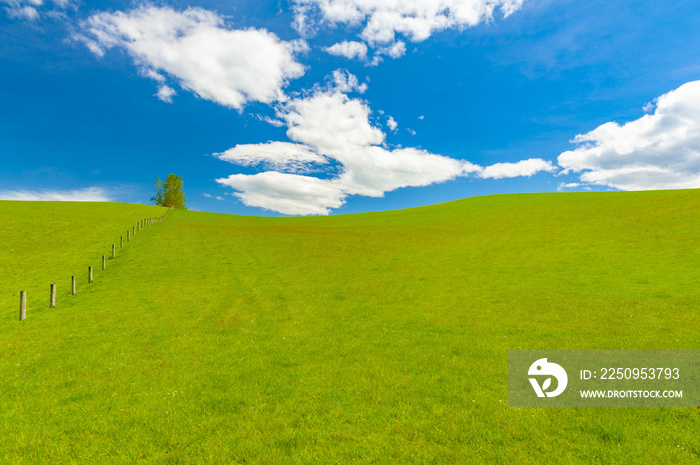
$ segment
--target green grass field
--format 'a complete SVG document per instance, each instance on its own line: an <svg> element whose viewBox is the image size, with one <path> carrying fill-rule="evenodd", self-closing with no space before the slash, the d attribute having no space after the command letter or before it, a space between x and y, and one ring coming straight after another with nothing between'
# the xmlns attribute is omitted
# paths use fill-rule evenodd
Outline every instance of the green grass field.
<svg viewBox="0 0 700 465"><path fill-rule="evenodd" d="M101 255L142 217L163 215L165 208L123 204L0 202L0 462L5 463L670 463L697 463L700 459L700 411L696 408L513 408L507 406L507 351L517 349L700 349L700 190L677 191L544 194L486 196L417 209L355 215L303 218L258 218L174 210L164 222L147 227L100 271ZM20 290L28 291L28 319L18 322ZM58 307L48 309L50 283L58 284ZM78 296L70 296L70 275L79 275ZM95 266L95 282L87 285L87 265Z"/></svg>

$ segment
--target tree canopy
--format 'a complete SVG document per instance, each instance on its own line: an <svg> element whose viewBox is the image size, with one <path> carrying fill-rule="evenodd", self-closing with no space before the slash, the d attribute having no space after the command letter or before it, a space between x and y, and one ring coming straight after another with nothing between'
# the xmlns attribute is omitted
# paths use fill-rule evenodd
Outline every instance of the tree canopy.
<svg viewBox="0 0 700 465"><path fill-rule="evenodd" d="M182 190L183 186L183 182L181 177L174 174L169 174L164 182L158 177L155 186L155 195L151 200L160 206L171 207L182 209L186 209L185 204L187 201Z"/></svg>

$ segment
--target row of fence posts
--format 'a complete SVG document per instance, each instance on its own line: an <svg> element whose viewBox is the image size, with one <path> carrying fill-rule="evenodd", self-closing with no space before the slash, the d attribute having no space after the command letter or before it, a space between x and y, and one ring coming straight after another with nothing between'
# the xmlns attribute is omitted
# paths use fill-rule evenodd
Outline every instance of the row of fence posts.
<svg viewBox="0 0 700 465"><path fill-rule="evenodd" d="M172 208L172 206L162 217L148 218L142 220L132 227L132 231L126 230L126 238L127 244L135 236L136 232L140 232L145 226L157 223L163 221ZM27 302L27 295L26 291L20 291L20 322L26 318ZM56 284L50 284L50 308L56 308ZM77 295L76 277L71 275L71 295ZM88 265L88 283L93 283L93 267ZM116 258L116 245L112 243L111 258ZM102 270L106 270L106 257L102 254ZM124 248L124 236L120 236L120 248Z"/></svg>

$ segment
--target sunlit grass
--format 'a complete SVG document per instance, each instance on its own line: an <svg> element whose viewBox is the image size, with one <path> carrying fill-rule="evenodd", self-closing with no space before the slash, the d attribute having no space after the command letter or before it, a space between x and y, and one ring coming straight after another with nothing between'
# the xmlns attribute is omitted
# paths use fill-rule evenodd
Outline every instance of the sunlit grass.
<svg viewBox="0 0 700 465"><path fill-rule="evenodd" d="M0 202L2 226L0 317L0 462L132 462L457 463L694 463L700 458L700 415L697 409L519 409L507 407L507 351L515 349L699 349L700 259L700 194L699 190L656 192L516 195L483 197L412 210L319 218L256 218L173 210L167 221L148 227L75 296L69 296L70 275L99 264L115 237L142 217L162 215L162 208L117 204L95 205ZM19 290L30 289L27 321L18 322ZM49 283L62 278L57 309L48 309Z"/></svg>

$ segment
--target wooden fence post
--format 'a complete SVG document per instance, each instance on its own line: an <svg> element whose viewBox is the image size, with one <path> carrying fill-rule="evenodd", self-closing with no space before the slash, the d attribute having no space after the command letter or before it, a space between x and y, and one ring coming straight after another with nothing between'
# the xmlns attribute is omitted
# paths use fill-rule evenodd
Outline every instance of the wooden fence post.
<svg viewBox="0 0 700 465"><path fill-rule="evenodd" d="M127 242L130 242L130 231L127 230L126 234L127 236Z"/></svg>
<svg viewBox="0 0 700 465"><path fill-rule="evenodd" d="M120 248L123 248L123 242L124 244L123 237L123 236L120 236Z"/></svg>
<svg viewBox="0 0 700 465"><path fill-rule="evenodd" d="M56 304L56 284L51 284L50 303L50 308L55 308Z"/></svg>
<svg viewBox="0 0 700 465"><path fill-rule="evenodd" d="M72 287L72 295L76 295L76 277L74 276L71 277Z"/></svg>
<svg viewBox="0 0 700 465"><path fill-rule="evenodd" d="M21 291L20 294L20 318L19 316L20 321L24 320L26 317L26 291Z"/></svg>
<svg viewBox="0 0 700 465"><path fill-rule="evenodd" d="M114 244L112 246L112 258L115 258L116 256L116 248Z"/></svg>
<svg viewBox="0 0 700 465"><path fill-rule="evenodd" d="M102 270L105 270L106 266L106 262L105 255L102 255Z"/></svg>
<svg viewBox="0 0 700 465"><path fill-rule="evenodd" d="M136 235L135 234L135 227L132 226L132 236Z"/></svg>
<svg viewBox="0 0 700 465"><path fill-rule="evenodd" d="M88 278L89 278L88 282L91 283L93 282L93 271L92 266L89 266L88 269Z"/></svg>

